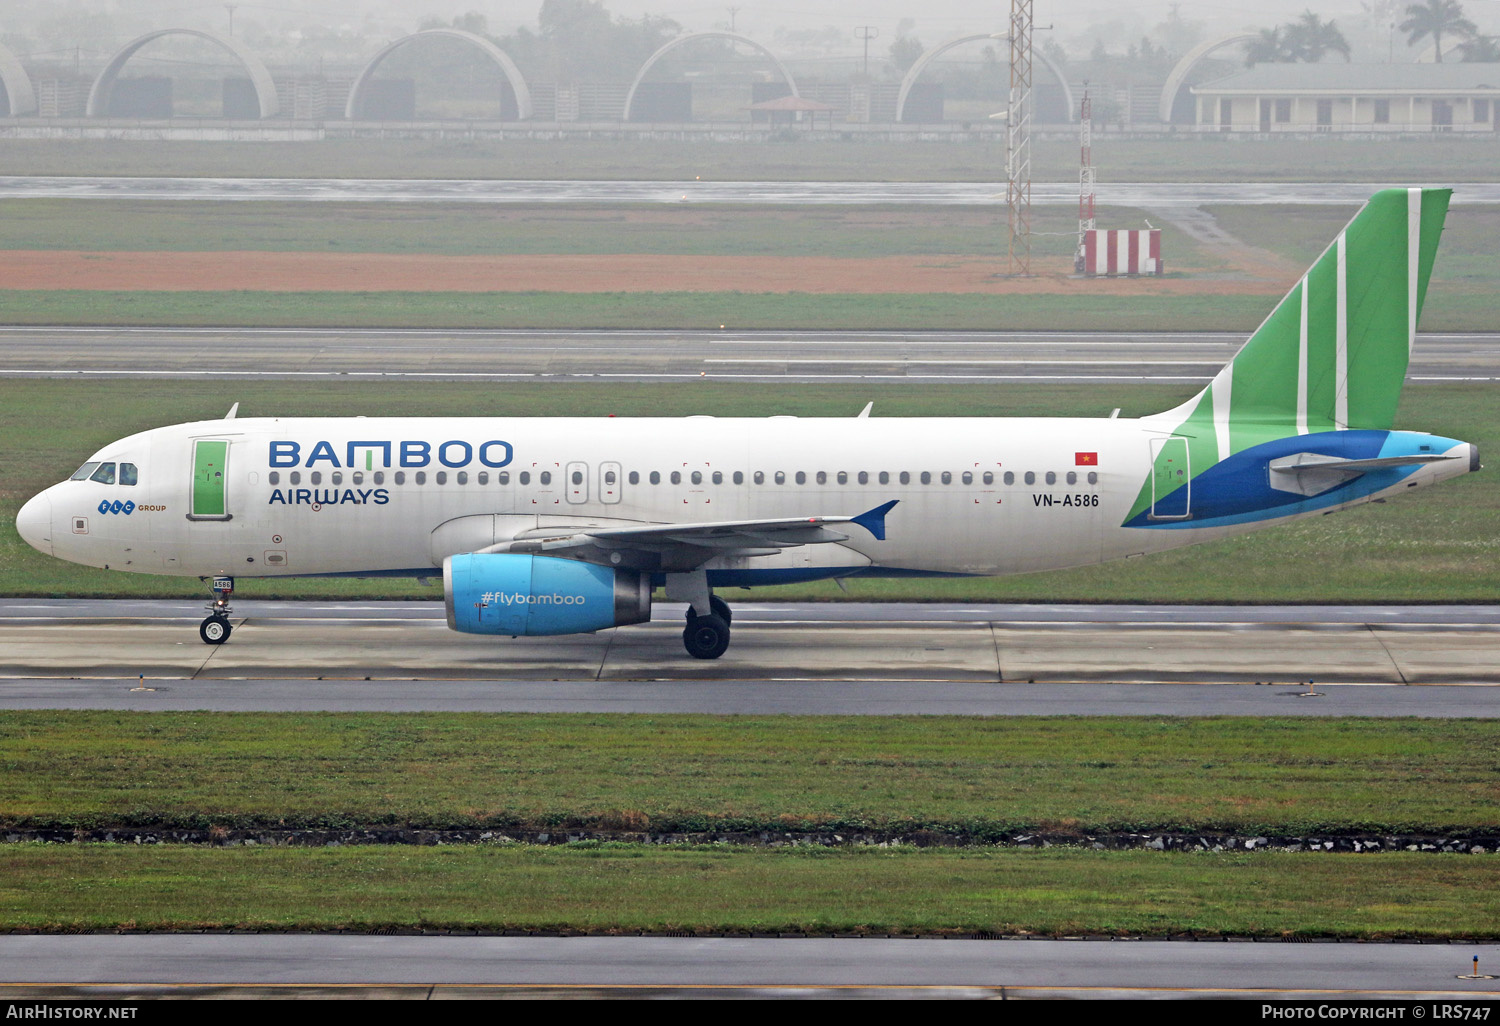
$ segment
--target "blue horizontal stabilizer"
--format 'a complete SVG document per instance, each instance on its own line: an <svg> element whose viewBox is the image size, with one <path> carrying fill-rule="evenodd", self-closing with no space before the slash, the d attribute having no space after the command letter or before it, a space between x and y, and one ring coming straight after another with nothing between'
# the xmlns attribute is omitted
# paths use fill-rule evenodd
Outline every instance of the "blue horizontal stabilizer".
<svg viewBox="0 0 1500 1026"><path fill-rule="evenodd" d="M873 535L876 540L885 540L885 515L901 500L892 500L852 518L851 522L865 528Z"/></svg>

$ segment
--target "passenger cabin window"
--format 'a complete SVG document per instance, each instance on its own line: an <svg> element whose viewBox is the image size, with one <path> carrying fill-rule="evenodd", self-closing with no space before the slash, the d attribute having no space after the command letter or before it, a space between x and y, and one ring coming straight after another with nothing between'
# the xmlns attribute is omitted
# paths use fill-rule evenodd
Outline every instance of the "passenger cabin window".
<svg viewBox="0 0 1500 1026"><path fill-rule="evenodd" d="M447 483L447 475L445 471L440 471L435 473L435 483L439 485L443 485Z"/></svg>
<svg viewBox="0 0 1500 1026"><path fill-rule="evenodd" d="M777 471L774 475L774 482L779 485L785 483L785 472Z"/></svg>
<svg viewBox="0 0 1500 1026"><path fill-rule="evenodd" d="M993 472L985 471L982 476L982 483L986 485L990 485L994 483L994 476Z"/></svg>
<svg viewBox="0 0 1500 1026"><path fill-rule="evenodd" d="M635 471L630 471L628 477L628 483L635 485L639 483L639 472Z"/></svg>
<svg viewBox="0 0 1500 1026"><path fill-rule="evenodd" d="M342 473L339 471L335 471L331 473L331 483L334 485L338 485L342 484Z"/></svg>
<svg viewBox="0 0 1500 1026"><path fill-rule="evenodd" d="M530 484L530 473L527 471L523 471L518 473L518 481L520 485L525 486Z"/></svg>
<svg viewBox="0 0 1500 1026"><path fill-rule="evenodd" d="M363 472L354 472L352 475L352 483L356 485L360 485L364 483L364 476Z"/></svg>
<svg viewBox="0 0 1500 1026"><path fill-rule="evenodd" d="M375 471L373 475L373 482L377 485L383 485L385 482L385 475L383 471Z"/></svg>
<svg viewBox="0 0 1500 1026"><path fill-rule="evenodd" d="M571 477L572 484L577 485L581 485L583 482L583 475L581 471L576 470L572 472ZM613 483L613 477L611 473L606 479L608 483Z"/></svg>
<svg viewBox="0 0 1500 1026"><path fill-rule="evenodd" d="M910 472L902 471L899 475L899 484L905 485L910 483Z"/></svg>
<svg viewBox="0 0 1500 1026"><path fill-rule="evenodd" d="M466 485L468 482L468 473L465 471L460 471L455 474L456 483L459 485Z"/></svg>
<svg viewBox="0 0 1500 1026"><path fill-rule="evenodd" d="M941 479L941 484L948 485L952 483L952 473L947 471L941 472L940 480Z"/></svg>
<svg viewBox="0 0 1500 1026"><path fill-rule="evenodd" d="M1036 480L1036 476L1034 472L1030 471L1026 471L1024 477L1024 483L1027 485L1034 485Z"/></svg>
<svg viewBox="0 0 1500 1026"><path fill-rule="evenodd" d="M744 483L744 474L740 471L734 471L732 480L735 485L740 485Z"/></svg>
<svg viewBox="0 0 1500 1026"><path fill-rule="evenodd" d="M547 471L543 471L539 473L539 483L543 485L549 485L551 482L551 474Z"/></svg>
<svg viewBox="0 0 1500 1026"><path fill-rule="evenodd" d="M763 484L765 480L765 476L763 471L756 471L753 475L753 482L758 485Z"/></svg>
<svg viewBox="0 0 1500 1026"><path fill-rule="evenodd" d="M1051 485L1055 484L1057 479L1055 472L1048 471L1045 476L1046 484Z"/></svg>
<svg viewBox="0 0 1500 1026"><path fill-rule="evenodd" d="M273 485L278 485L280 480L280 476L279 472L273 470L268 473L268 482Z"/></svg>
<svg viewBox="0 0 1500 1026"><path fill-rule="evenodd" d="M878 480L881 485L889 484L890 476L889 472L881 471L878 476Z"/></svg>
<svg viewBox="0 0 1500 1026"><path fill-rule="evenodd" d="M661 480L660 472L656 471L652 471L649 475L649 483L653 485L659 484Z"/></svg>
<svg viewBox="0 0 1500 1026"><path fill-rule="evenodd" d="M1087 476L1087 482L1091 485L1097 484L1098 480L1098 476L1097 472L1089 472Z"/></svg>
<svg viewBox="0 0 1500 1026"><path fill-rule="evenodd" d="M717 485L723 483L723 476L722 472L716 471L712 473L712 483Z"/></svg>
<svg viewBox="0 0 1500 1026"><path fill-rule="evenodd" d="M961 482L967 486L973 483L973 476L972 472L967 472L967 471L962 474Z"/></svg>
<svg viewBox="0 0 1500 1026"><path fill-rule="evenodd" d="M89 479L95 483L110 484L114 484L116 479L116 464L112 462L100 464Z"/></svg>
<svg viewBox="0 0 1500 1026"><path fill-rule="evenodd" d="M123 486L135 486L138 482L138 471L136 465L129 463L121 463L119 470L119 484Z"/></svg>
<svg viewBox="0 0 1500 1026"><path fill-rule="evenodd" d="M1076 472L1070 472L1072 471L1066 473L1066 484L1072 485L1077 483L1077 476Z"/></svg>
<svg viewBox="0 0 1500 1026"><path fill-rule="evenodd" d="M100 464L97 462L86 462L69 478L74 481L88 480Z"/></svg>
<svg viewBox="0 0 1500 1026"><path fill-rule="evenodd" d="M927 485L931 483L931 473L925 471L920 473L920 484Z"/></svg>
<svg viewBox="0 0 1500 1026"><path fill-rule="evenodd" d="M802 485L806 483L806 473L801 471L795 472L795 484Z"/></svg>
<svg viewBox="0 0 1500 1026"><path fill-rule="evenodd" d="M860 471L857 476L858 483L862 485L868 484L869 477L868 472Z"/></svg>
<svg viewBox="0 0 1500 1026"><path fill-rule="evenodd" d="M417 471L415 474L415 483L418 485L424 485L426 482L426 475L425 471Z"/></svg>
<svg viewBox="0 0 1500 1026"><path fill-rule="evenodd" d="M477 473L476 483L480 486L484 486L488 484L489 477L488 472L482 471Z"/></svg>
<svg viewBox="0 0 1500 1026"><path fill-rule="evenodd" d="M680 484L682 480L681 473L678 471L673 471L670 475L670 482L675 485Z"/></svg>
<svg viewBox="0 0 1500 1026"><path fill-rule="evenodd" d="M690 477L691 483L696 485L703 483L703 476L701 472L697 471L692 471Z"/></svg>
<svg viewBox="0 0 1500 1026"><path fill-rule="evenodd" d="M508 486L510 482L510 475L508 471L502 471L497 474L497 483L503 486Z"/></svg>
<svg viewBox="0 0 1500 1026"><path fill-rule="evenodd" d="M822 485L827 483L827 474L823 471L818 471L816 474L816 484Z"/></svg>
<svg viewBox="0 0 1500 1026"><path fill-rule="evenodd" d="M322 483L322 471L312 471L309 476L311 485L318 485Z"/></svg>
<svg viewBox="0 0 1500 1026"><path fill-rule="evenodd" d="M397 471L394 475L394 483L397 485L404 485L405 483L406 476L404 471ZM292 476L292 483L296 483L297 476L296 472L293 472Z"/></svg>
<svg viewBox="0 0 1500 1026"><path fill-rule="evenodd" d="M1006 471L1003 475L1003 483L1008 486L1014 484L1015 480L1014 472Z"/></svg>
<svg viewBox="0 0 1500 1026"><path fill-rule="evenodd" d="M605 471L604 480L607 485L612 485L616 483L617 474L612 470ZM581 473L575 473L575 484L582 483L582 477Z"/></svg>

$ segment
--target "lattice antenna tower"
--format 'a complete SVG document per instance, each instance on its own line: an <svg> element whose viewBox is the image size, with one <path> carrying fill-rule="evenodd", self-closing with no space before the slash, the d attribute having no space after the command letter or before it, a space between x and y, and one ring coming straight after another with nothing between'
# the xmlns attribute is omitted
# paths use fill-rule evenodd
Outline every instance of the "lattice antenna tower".
<svg viewBox="0 0 1500 1026"><path fill-rule="evenodd" d="M1030 275L1031 165L1030 131L1032 108L1032 58L1033 0L1012 0L1009 35L1010 43L1010 81L1007 132L1007 198L1009 235L1008 254L1010 275Z"/></svg>
<svg viewBox="0 0 1500 1026"><path fill-rule="evenodd" d="M1086 81L1080 111L1080 146L1081 150L1080 171L1078 246L1075 256L1075 270L1082 272L1084 263L1085 232L1095 229L1095 172L1091 156L1091 136L1092 132L1091 101Z"/></svg>

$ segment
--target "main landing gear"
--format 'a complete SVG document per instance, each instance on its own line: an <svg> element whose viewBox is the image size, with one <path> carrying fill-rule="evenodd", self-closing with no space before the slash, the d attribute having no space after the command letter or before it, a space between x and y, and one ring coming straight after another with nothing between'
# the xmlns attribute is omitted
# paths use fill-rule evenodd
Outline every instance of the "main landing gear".
<svg viewBox="0 0 1500 1026"><path fill-rule="evenodd" d="M228 640L232 630L229 618L231 611L229 601L233 591L234 582L232 577L215 577L211 586L213 597L207 608L209 615L200 623L199 632L201 640L206 644L219 645Z"/></svg>
<svg viewBox="0 0 1500 1026"><path fill-rule="evenodd" d="M710 596L709 601L710 612L705 615L698 615L690 604L686 616L687 624L683 633L684 646L689 654L698 659L716 659L726 651L730 642L732 613L726 602L716 596Z"/></svg>

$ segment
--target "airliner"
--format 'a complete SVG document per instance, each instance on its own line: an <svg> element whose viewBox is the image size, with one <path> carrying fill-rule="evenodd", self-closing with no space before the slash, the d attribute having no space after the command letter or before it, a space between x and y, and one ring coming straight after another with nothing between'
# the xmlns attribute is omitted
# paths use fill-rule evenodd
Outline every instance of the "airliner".
<svg viewBox="0 0 1500 1026"><path fill-rule="evenodd" d="M448 623L456 632L508 636L593 632L650 620L655 590L688 606L682 642L691 657L714 660L730 646L732 611L714 589L873 576L999 575L1085 565L1177 548L1381 500L1479 469L1478 449L1467 442L1392 427L1451 190L1407 188L1377 192L1206 388L1176 409L1138 418L877 418L862 414L840 418L238 418L236 404L223 419L156 428L105 445L68 479L29 499L17 516L19 534L41 552L76 563L120 571L200 577L211 586L199 637L210 645L229 640L234 578L313 575L442 577Z"/></svg>

